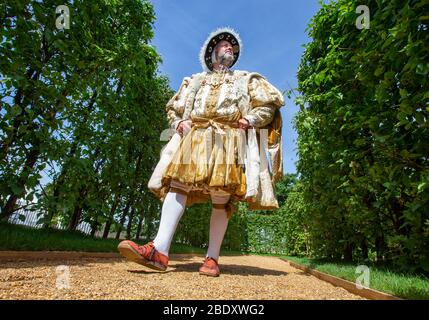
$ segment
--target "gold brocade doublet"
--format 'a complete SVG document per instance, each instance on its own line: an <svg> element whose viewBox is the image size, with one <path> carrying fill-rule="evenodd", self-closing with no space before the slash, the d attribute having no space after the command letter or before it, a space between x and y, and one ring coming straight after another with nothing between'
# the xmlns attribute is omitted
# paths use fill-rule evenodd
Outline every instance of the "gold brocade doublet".
<svg viewBox="0 0 429 320"><path fill-rule="evenodd" d="M241 114L237 103L232 102L235 98L233 94L234 76L233 72L223 73L212 72L208 74L201 80L200 87L195 97L194 107L190 114L193 125L191 131L184 136L178 149L164 175L165 183L173 179L193 186L193 190L199 190L204 194L209 194L209 188L221 189L240 199L246 194L246 179L244 171L244 158L239 159L244 141L244 132L237 127Z"/></svg>

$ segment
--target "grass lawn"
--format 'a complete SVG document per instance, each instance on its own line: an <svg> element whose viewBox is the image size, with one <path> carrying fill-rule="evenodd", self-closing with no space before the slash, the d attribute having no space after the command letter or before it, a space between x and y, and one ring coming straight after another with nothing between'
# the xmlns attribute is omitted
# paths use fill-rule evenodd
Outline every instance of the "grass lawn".
<svg viewBox="0 0 429 320"><path fill-rule="evenodd" d="M405 273L395 271L387 267L368 265L369 269L369 287L373 289L388 293L406 299L429 299L429 278L419 274ZM282 256L283 258L325 273L353 282L363 273L360 272L356 273L356 269L358 264L310 259L304 257Z"/></svg>
<svg viewBox="0 0 429 320"><path fill-rule="evenodd" d="M34 229L23 226L0 223L0 250L4 251L8 250L17 251L71 251L94 252L117 252L117 246L120 240L112 239L104 239L94 238L85 235L79 232L73 232L49 229L50 230ZM385 267L374 266L370 266L370 287L374 289L395 295L403 298L412 299L429 299L429 279L422 275L400 273ZM257 254L265 256L278 256L312 268L325 273L329 274L354 282L360 274L356 272L356 264L349 264L341 262L333 262L296 257L268 254ZM172 244L170 253L191 253L202 254L206 253L206 249L179 244ZM247 254L242 252L222 250L222 255L232 255ZM144 244L144 240L139 241L139 243Z"/></svg>
<svg viewBox="0 0 429 320"><path fill-rule="evenodd" d="M117 246L121 240L111 239L92 238L80 232L72 232L63 230L47 229L35 229L19 225L0 223L0 250L4 251L8 250L19 251L71 251L94 252L117 252ZM173 244L170 251L172 253L205 253L205 249L197 248L179 244ZM144 244L145 240L139 240L138 244Z"/></svg>

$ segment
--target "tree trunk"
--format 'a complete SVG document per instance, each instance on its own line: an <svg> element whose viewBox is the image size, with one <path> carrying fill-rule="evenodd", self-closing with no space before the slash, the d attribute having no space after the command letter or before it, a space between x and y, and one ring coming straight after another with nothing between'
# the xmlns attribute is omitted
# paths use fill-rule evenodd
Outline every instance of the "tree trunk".
<svg viewBox="0 0 429 320"><path fill-rule="evenodd" d="M133 207L130 214L127 228L126 239L130 239L131 237L132 222L134 217L135 211L135 207Z"/></svg>
<svg viewBox="0 0 429 320"><path fill-rule="evenodd" d="M144 217L143 218L144 214L144 211L142 211L139 216L138 224L137 229L136 236L136 240L139 240L140 238L141 233L142 229L142 225Z"/></svg>
<svg viewBox="0 0 429 320"><path fill-rule="evenodd" d="M125 220L125 219L128 214L129 209L131 205L132 200L130 198L127 203L125 208L124 209L120 220L119 225L115 239L119 239L120 237Z"/></svg>
<svg viewBox="0 0 429 320"><path fill-rule="evenodd" d="M82 206L78 205L74 208L73 214L70 221L68 229L70 231L75 231L77 227L79 224L82 213Z"/></svg>
<svg viewBox="0 0 429 320"><path fill-rule="evenodd" d="M47 228L49 227L54 216L56 212L59 199L60 195L60 185L63 185L65 178L64 171L62 171L59 177L57 182L55 183L52 202L49 206L47 215L45 218L44 224L43 228Z"/></svg>
<svg viewBox="0 0 429 320"><path fill-rule="evenodd" d="M352 262L353 260L353 247L354 247L352 243L347 242L347 244L344 250L344 261L348 262Z"/></svg>
<svg viewBox="0 0 429 320"><path fill-rule="evenodd" d="M116 239L120 239L120 234L122 231L123 226L130 207L134 202L135 201L131 195L130 199L128 201L121 217L121 218L118 230L116 235ZM143 156L143 153L140 153L136 163L135 176L133 187L137 184L134 183L137 181L138 174L140 170L142 160ZM131 230L132 216L134 214L133 209L132 212L128 226ZM140 194L143 190L143 185L139 188L139 192ZM129 237L128 230L127 232L127 237Z"/></svg>
<svg viewBox="0 0 429 320"><path fill-rule="evenodd" d="M361 244L362 254L362 258L365 260L369 259L368 258L368 248L367 241L365 240L363 240Z"/></svg>
<svg viewBox="0 0 429 320"><path fill-rule="evenodd" d="M79 191L79 195L75 205L72 217L71 217L69 225L68 230L73 231L77 229L75 228L79 225L82 214L83 208L82 204L88 191L89 190L81 188Z"/></svg>
<svg viewBox="0 0 429 320"><path fill-rule="evenodd" d="M98 228L99 224L97 221L97 216L95 216L94 219L91 224L91 229L90 236L94 238Z"/></svg>
<svg viewBox="0 0 429 320"><path fill-rule="evenodd" d="M384 260L384 256L385 250L386 245L384 239L384 235L382 234L378 236L377 236L375 240L376 254L376 258L377 262L380 262Z"/></svg>
<svg viewBox="0 0 429 320"><path fill-rule="evenodd" d="M38 158L40 152L39 147L39 141L37 141L30 151L28 155L25 163L18 180L19 184L19 188L24 189L27 182L28 177L31 173ZM14 208L18 199L22 195L14 193L10 195L8 200L2 210L2 214L1 218L7 220L14 211Z"/></svg>
<svg viewBox="0 0 429 320"><path fill-rule="evenodd" d="M108 221L106 223L102 237L105 239L107 238L110 231L111 225L113 221L114 214L119 203L120 195L118 194L115 199L110 212Z"/></svg>

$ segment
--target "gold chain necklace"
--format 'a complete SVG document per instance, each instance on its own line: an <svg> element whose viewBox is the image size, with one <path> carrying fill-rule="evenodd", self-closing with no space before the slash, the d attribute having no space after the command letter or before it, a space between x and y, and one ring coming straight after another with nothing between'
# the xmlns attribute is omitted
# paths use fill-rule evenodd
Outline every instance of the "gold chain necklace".
<svg viewBox="0 0 429 320"><path fill-rule="evenodd" d="M217 72L213 72L212 77L211 75L210 83L208 83L213 89L217 89L219 87L224 83L225 83L225 79L228 72L228 70L224 70L226 71Z"/></svg>
<svg viewBox="0 0 429 320"><path fill-rule="evenodd" d="M211 88L207 97L206 102L207 115L212 116L214 116L216 112L216 106L218 101L220 90L220 86L225 82L226 72L221 72L223 73L214 73L212 74L210 79L210 83L207 83Z"/></svg>

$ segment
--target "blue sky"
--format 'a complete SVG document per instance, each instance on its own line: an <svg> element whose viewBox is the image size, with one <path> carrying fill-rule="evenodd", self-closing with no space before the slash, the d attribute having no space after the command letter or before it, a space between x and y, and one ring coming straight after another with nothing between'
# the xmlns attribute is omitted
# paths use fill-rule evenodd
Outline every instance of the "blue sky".
<svg viewBox="0 0 429 320"><path fill-rule="evenodd" d="M302 45L310 41L305 30L310 19L317 11L320 6L317 0L228 0L209 1L205 0L153 0L156 16L153 44L164 61L158 70L169 77L171 86L174 90L178 89L183 78L202 71L198 58L200 49L208 34L219 27L228 26L238 31L243 42L243 48L239 60L233 69L258 72L264 76L281 91L297 87L296 75L303 49ZM296 134L292 125L292 118L299 108L293 104L294 95L289 99L285 98L285 105L282 109L283 125L283 147L284 169L286 173L296 173Z"/></svg>

